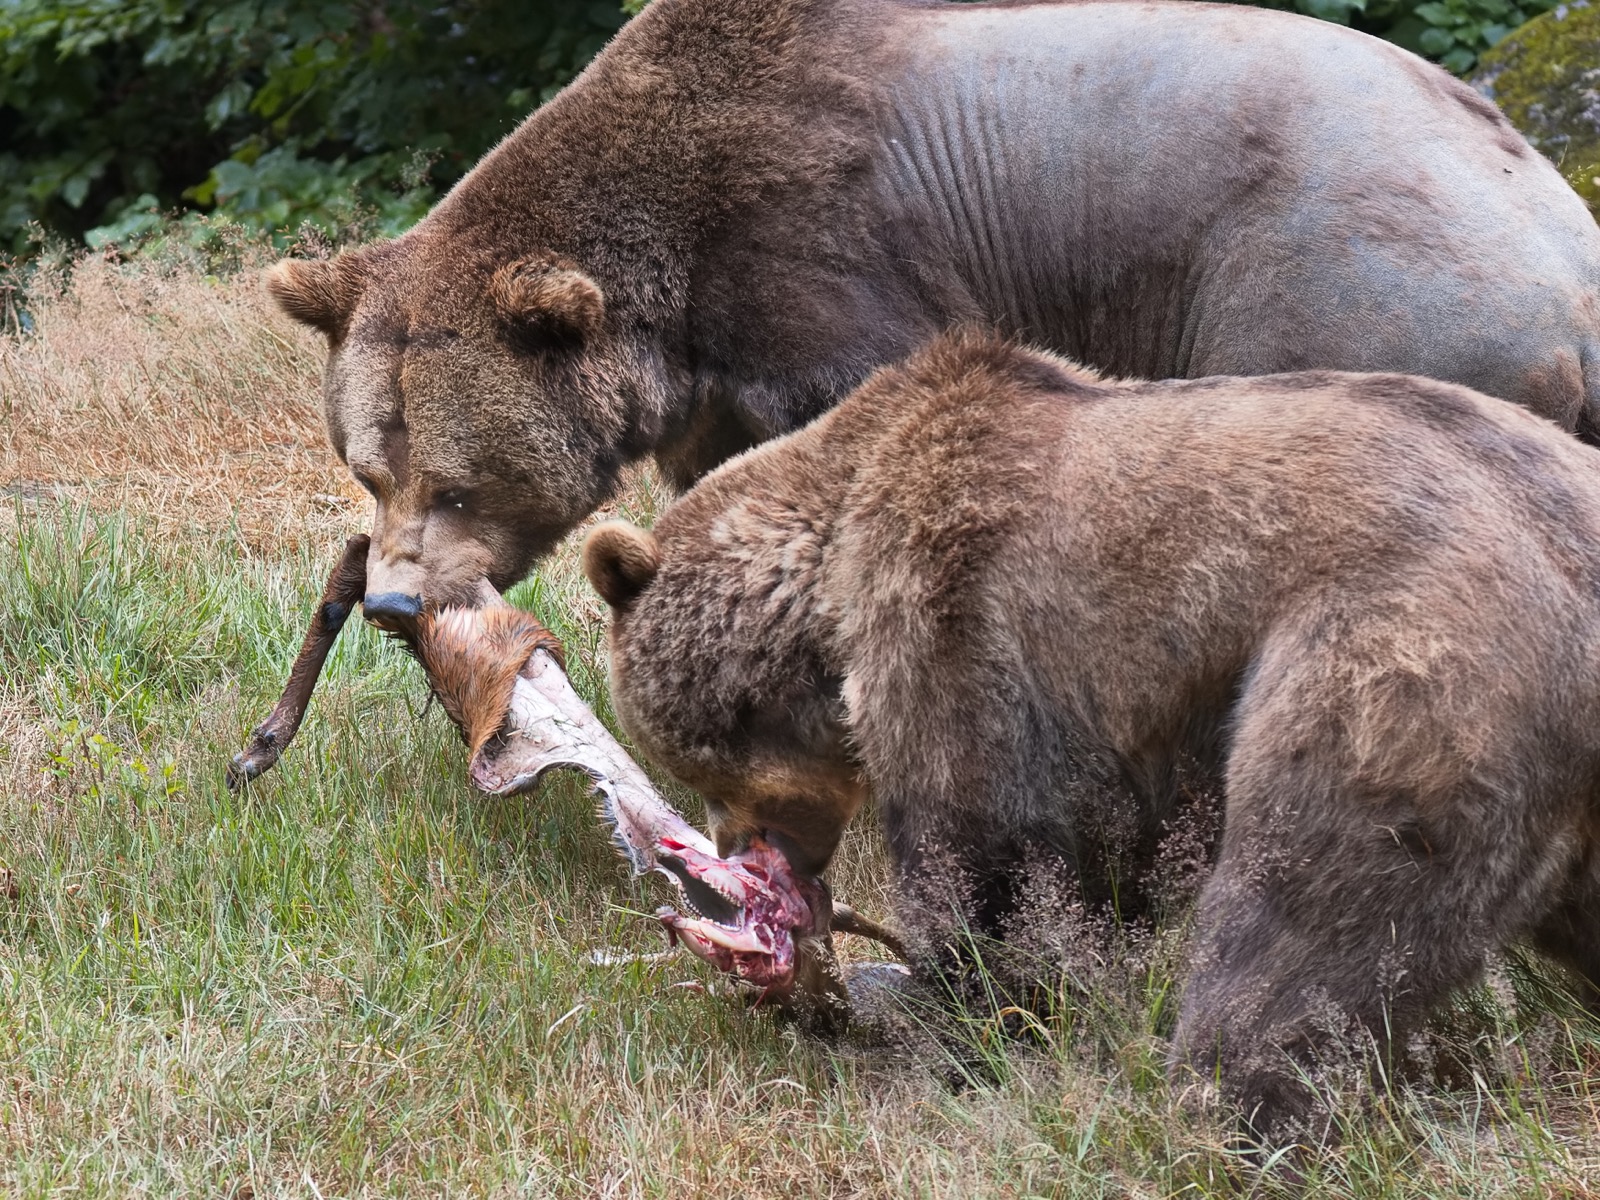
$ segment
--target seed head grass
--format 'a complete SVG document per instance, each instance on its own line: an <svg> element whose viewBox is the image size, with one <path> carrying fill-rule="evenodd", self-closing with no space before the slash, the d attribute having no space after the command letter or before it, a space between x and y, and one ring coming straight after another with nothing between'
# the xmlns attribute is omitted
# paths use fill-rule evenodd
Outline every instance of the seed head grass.
<svg viewBox="0 0 1600 1200"><path fill-rule="evenodd" d="M410 659L363 626L348 628L332 656L299 739L272 773L236 795L224 787L222 765L273 702L343 536L367 528L372 513L325 444L318 403L321 344L272 312L246 254L245 269L215 276L190 263L78 261L29 282L29 327L0 337L0 1194L105 1196L1138 1197L1307 1194L1369 1197L1591 1196L1600 1171L1600 1033L1516 963L1447 1018L1437 1054L1459 1069L1375 1089L1342 1120L1343 1142L1291 1173L1258 1170L1229 1148L1227 1122L1165 1080L1164 1055L1182 971L1182 920L1156 933L1077 929L1069 907L1037 951L1056 990L1039 1015L978 1005L890 1003L876 1034L823 1044L745 1003L688 957L601 962L663 947L648 913L670 896L660 880L629 878L580 779L558 776L534 795L488 800L466 786L462 747ZM615 728L605 691L603 607L582 582L572 539L510 598L533 609L564 639L575 686ZM893 907L881 843L868 819L850 836L833 880L837 894L874 916ZM642 471L609 510L648 523L669 497ZM697 799L663 780L668 797L699 821ZM876 954L844 939L847 959Z"/></svg>

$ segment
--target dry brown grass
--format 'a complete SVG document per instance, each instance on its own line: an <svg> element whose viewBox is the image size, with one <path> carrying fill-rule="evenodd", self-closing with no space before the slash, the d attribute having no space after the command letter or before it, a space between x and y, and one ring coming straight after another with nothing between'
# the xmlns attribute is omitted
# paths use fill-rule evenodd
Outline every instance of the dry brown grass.
<svg viewBox="0 0 1600 1200"><path fill-rule="evenodd" d="M367 524L366 497L348 478L328 447L319 410L323 339L276 313L254 269L212 277L184 264L131 266L90 256L42 274L31 286L32 337L0 337L0 491L29 500L46 495L79 499L101 509L157 514L166 522L217 530L236 529L243 545L259 551L311 537L325 540Z"/></svg>

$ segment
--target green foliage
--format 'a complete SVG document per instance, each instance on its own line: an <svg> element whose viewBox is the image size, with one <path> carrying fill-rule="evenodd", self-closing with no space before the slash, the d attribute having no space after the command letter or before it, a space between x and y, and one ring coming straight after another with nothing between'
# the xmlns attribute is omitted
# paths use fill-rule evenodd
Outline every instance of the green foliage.
<svg viewBox="0 0 1600 1200"><path fill-rule="evenodd" d="M558 90L646 0L359 0L355 4L305 0L0 0L0 251L24 252L39 240L31 224L96 247L138 243L173 214L203 214L273 233L283 243L307 223L334 237L398 232L420 217L440 194L531 109ZM1375 33L1464 73L1505 34L1557 0L1254 0Z"/></svg>
<svg viewBox="0 0 1600 1200"><path fill-rule="evenodd" d="M533 6L506 0L368 0L354 4L288 0L0 0L0 248L24 249L31 221L92 244L125 240L155 227L162 210L210 211L259 229L286 231L308 221L332 233L355 224L379 233L405 227L529 110L571 78L625 19L617 0L544 0Z"/></svg>
<svg viewBox="0 0 1600 1200"><path fill-rule="evenodd" d="M1555 7L1555 0L1522 0L1519 5L1506 0L1434 0L1416 7L1415 16L1426 24L1417 42L1422 52L1458 74L1469 72L1483 53L1496 45L1511 31L1540 13Z"/></svg>
<svg viewBox="0 0 1600 1200"><path fill-rule="evenodd" d="M1454 73L1465 74L1473 69L1481 55L1528 19L1555 7L1559 0L1251 0L1261 6L1288 10L1354 27L1383 38L1440 63Z"/></svg>

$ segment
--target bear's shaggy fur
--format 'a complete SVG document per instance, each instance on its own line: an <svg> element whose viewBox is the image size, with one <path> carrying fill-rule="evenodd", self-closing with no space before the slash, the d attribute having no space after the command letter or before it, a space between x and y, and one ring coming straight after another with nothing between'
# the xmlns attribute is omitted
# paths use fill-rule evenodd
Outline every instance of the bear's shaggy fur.
<svg viewBox="0 0 1600 1200"><path fill-rule="evenodd" d="M1125 827L1138 865L1177 799L1181 763L1225 786L1225 826L1218 863L1199 901L1196 946L1173 1061L1213 1070L1267 1135L1305 1113L1309 1096L1294 1076L1340 1023L1379 1038L1404 1035L1509 940L1527 937L1578 972L1594 998L1600 974L1600 479L1593 452L1527 411L1454 385L1401 375L1317 373L1156 383L1106 381L1062 359L971 334L944 337L901 367L883 370L813 425L723 465L668 509L651 533L614 523L596 528L584 548L588 575L614 610L609 639L614 705L640 749L706 796L718 845L726 852L766 830L802 871L821 871L865 797L874 797L903 887L946 862L964 872L979 928L1003 934L1017 870L1048 855L1075 866L1091 899L1107 887L1106 830Z"/></svg>
<svg viewBox="0 0 1600 1200"><path fill-rule="evenodd" d="M404 237L322 262L283 262L269 280L285 311L329 334L326 409L332 445L379 500L368 577L393 612L474 600L482 576L503 588L611 493L621 466L650 454L680 487L740 450L797 427L829 407L870 373L959 321L980 320L1108 371L1157 379L1323 368L1406 371L1465 383L1591 433L1600 426L1600 230L1557 173L1474 91L1399 48L1325 22L1240 6L1150 2L947 4L913 0L654 0L575 81L492 152Z"/></svg>

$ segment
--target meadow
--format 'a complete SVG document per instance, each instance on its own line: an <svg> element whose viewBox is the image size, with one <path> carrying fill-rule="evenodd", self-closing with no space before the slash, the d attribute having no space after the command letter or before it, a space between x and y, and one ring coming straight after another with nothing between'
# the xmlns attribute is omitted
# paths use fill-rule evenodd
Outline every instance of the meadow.
<svg viewBox="0 0 1600 1200"><path fill-rule="evenodd" d="M648 913L670 896L659 879L629 879L577 778L561 776L533 795L490 801L467 787L461 746L410 658L363 626L345 632L298 741L274 772L236 795L223 786L223 763L272 704L343 536L368 528L369 505L327 448L319 413L321 342L273 313L258 283L259 252L242 246L234 270L215 272L182 256L60 261L30 281L26 326L12 307L0 341L0 1196L97 1196L1138 1197L1258 1195L1381 1197L1600 1196L1600 1034L1535 967L1513 960L1457 1005L1422 1048L1438 1069L1412 1081L1380 1080L1342 1115L1340 1145L1306 1159L1301 1182L1254 1168L1229 1147L1226 1126L1166 1083L1163 1064L1183 955L1183 927L1093 937L1063 951L1057 1002L1026 1038L1007 1037L988 1011L963 1012L924 1038L818 1040L744 1005L687 956L617 961L664 948ZM571 540L512 596L562 636L575 685L607 721L602 607L580 577ZM881 851L869 821L851 834L835 891L874 916L891 911ZM669 497L642 471L612 508L646 523ZM695 798L671 786L667 793L697 819Z"/></svg>

